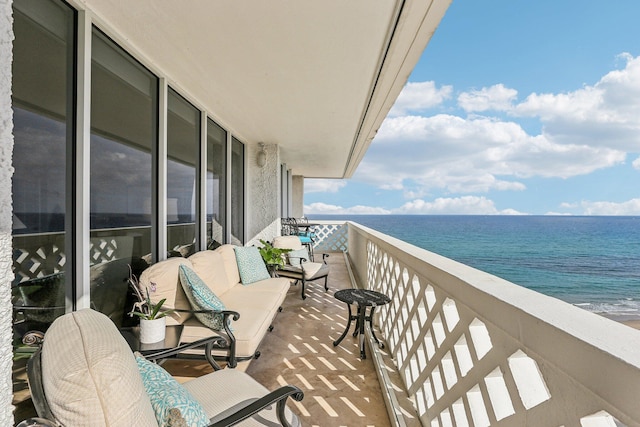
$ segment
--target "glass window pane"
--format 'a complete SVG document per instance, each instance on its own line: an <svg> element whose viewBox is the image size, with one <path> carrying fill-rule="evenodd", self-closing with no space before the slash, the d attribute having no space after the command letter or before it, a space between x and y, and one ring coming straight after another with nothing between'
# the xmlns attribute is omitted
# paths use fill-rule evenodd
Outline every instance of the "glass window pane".
<svg viewBox="0 0 640 427"><path fill-rule="evenodd" d="M134 274L139 275L151 260L152 190L152 152L157 140L158 82L157 78L99 31L94 28L92 42L90 203L91 250L90 254L91 274L91 301L92 307L108 315L118 324L123 321L123 314L131 309L129 303L124 301L128 294L126 279L131 264Z"/></svg>
<svg viewBox="0 0 640 427"><path fill-rule="evenodd" d="M187 256L195 251L196 231L196 197L197 193L196 175L199 156L200 134L200 111L171 89L169 89L167 123L167 222L168 226L167 237L169 256Z"/></svg>
<svg viewBox="0 0 640 427"><path fill-rule="evenodd" d="M231 243L238 245L243 245L245 240L244 231L244 154L244 144L232 137L232 150L231 191Z"/></svg>
<svg viewBox="0 0 640 427"><path fill-rule="evenodd" d="M73 145L74 42L75 12L59 1L39 2L16 0L13 4L14 27L12 100L14 119L13 177L12 182L13 212L13 265L12 302L14 306L14 326L18 339L29 329L45 330L54 318L65 313L65 282L71 279L65 276L65 266L69 264L65 242L66 200L69 193L67 186L67 152Z"/></svg>
<svg viewBox="0 0 640 427"><path fill-rule="evenodd" d="M208 119L207 128L207 154L206 197L207 233L208 244L214 241L221 243L225 243L225 221L226 205L225 201L226 187L226 146L227 132L213 121Z"/></svg>

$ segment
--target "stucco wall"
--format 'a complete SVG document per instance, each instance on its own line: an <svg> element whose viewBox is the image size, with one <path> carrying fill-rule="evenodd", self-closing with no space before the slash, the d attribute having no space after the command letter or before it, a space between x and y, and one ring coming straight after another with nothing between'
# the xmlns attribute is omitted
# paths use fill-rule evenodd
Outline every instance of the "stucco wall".
<svg viewBox="0 0 640 427"><path fill-rule="evenodd" d="M260 146L250 146L248 164L248 191L247 200L248 224L247 245L258 244L259 239L271 240L278 232L279 222L280 190L279 177L280 172L277 146L273 144L265 144L266 162L262 168L257 165L257 156L260 150Z"/></svg>
<svg viewBox="0 0 640 427"><path fill-rule="evenodd" d="M13 170L11 163L13 147L11 97L11 66L13 33L12 28L12 0L0 0L0 151L0 426L13 426L12 385L11 375L12 371L12 331L11 326L12 312L10 300L10 287L13 276L11 266L11 236L12 214L11 181Z"/></svg>
<svg viewBox="0 0 640 427"><path fill-rule="evenodd" d="M304 177L299 175L294 175L292 178L292 213L293 217L297 218L301 218L304 214Z"/></svg>

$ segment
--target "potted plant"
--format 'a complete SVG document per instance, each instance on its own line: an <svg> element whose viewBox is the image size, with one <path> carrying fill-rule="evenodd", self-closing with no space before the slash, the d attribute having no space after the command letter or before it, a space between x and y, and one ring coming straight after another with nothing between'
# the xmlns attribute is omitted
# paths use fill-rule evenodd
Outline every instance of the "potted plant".
<svg viewBox="0 0 640 427"><path fill-rule="evenodd" d="M138 300L134 305L129 315L140 317L140 343L154 343L164 340L166 329L166 316L174 310L162 310L162 307L166 300L166 297L155 303L151 299L151 293L156 291L156 283L150 282L151 287L142 287L138 279L132 272L130 267L130 275L128 281Z"/></svg>
<svg viewBox="0 0 640 427"><path fill-rule="evenodd" d="M264 240L260 239L260 242L263 246L258 249L270 273L272 273L280 267L284 265L285 262L284 257L285 254L291 251L291 249L275 248L268 242Z"/></svg>

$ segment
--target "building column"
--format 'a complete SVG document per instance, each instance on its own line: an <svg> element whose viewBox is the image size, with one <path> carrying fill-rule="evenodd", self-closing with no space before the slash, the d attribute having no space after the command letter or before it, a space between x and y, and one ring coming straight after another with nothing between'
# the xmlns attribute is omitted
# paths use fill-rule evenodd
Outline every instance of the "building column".
<svg viewBox="0 0 640 427"><path fill-rule="evenodd" d="M12 267L12 208L11 181L13 173L12 162L13 140L13 117L11 104L13 20L12 15L12 0L0 0L0 175L0 425L5 426L14 425L12 399L12 324L11 283L13 278Z"/></svg>
<svg viewBox="0 0 640 427"><path fill-rule="evenodd" d="M280 189L280 170L277 144L264 144L263 148L258 144L254 145L246 145L248 158L246 171L248 182L247 196L246 200L248 209L246 245L259 245L259 239L270 240L279 233L279 211L281 194ZM260 154L262 149L264 153Z"/></svg>
<svg viewBox="0 0 640 427"><path fill-rule="evenodd" d="M297 218L301 218L304 214L304 176L298 175L294 175L292 178L292 211L293 217Z"/></svg>

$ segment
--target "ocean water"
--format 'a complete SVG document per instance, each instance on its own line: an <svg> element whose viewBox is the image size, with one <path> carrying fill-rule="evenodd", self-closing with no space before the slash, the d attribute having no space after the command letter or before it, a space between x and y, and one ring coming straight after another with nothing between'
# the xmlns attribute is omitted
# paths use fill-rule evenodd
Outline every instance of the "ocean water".
<svg viewBox="0 0 640 427"><path fill-rule="evenodd" d="M517 284L560 299L590 311L608 315L619 320L640 319L640 217L515 216L440 216L382 215L329 216L315 215L312 219L348 219L439 254L503 278Z"/></svg>

